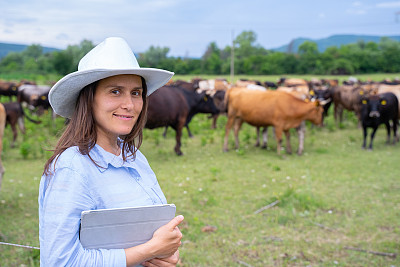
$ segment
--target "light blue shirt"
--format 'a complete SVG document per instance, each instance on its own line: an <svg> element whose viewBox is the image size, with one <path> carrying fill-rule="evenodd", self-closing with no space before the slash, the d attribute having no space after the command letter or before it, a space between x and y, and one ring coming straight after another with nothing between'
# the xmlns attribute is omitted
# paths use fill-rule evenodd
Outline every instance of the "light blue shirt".
<svg viewBox="0 0 400 267"><path fill-rule="evenodd" d="M52 165L49 170L54 174L47 176L42 176L39 191L39 224L40 258L41 266L126 266L126 257L123 249L84 249L79 240L79 235L81 211L88 210L129 207L162 204L166 204L167 202L154 173L150 167L145 157L140 151L136 151L136 159L130 158L124 162L121 156L117 156L96 145L90 152L90 155L100 167L96 166L87 155L81 155L77 147L70 147L61 154L56 163L55 172Z"/></svg>

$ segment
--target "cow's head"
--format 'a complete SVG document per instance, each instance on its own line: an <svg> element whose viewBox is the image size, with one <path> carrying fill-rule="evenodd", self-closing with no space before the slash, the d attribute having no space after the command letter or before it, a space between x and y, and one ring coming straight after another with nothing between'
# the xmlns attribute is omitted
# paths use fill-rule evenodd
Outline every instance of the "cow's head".
<svg viewBox="0 0 400 267"><path fill-rule="evenodd" d="M219 112L218 108L215 105L213 99L206 91L199 92L201 93L196 92L197 103L196 107L197 111L201 113L205 113L218 114Z"/></svg>
<svg viewBox="0 0 400 267"><path fill-rule="evenodd" d="M387 105L387 101L384 97L377 95L372 95L368 97L364 97L361 99L362 109L362 113L364 114L368 114L368 117L373 118L379 118L381 113L382 108Z"/></svg>
<svg viewBox="0 0 400 267"><path fill-rule="evenodd" d="M313 100L319 100L320 104L323 106L327 104L331 101L332 95L332 91L326 86L321 86L319 87L314 87L309 91L310 99Z"/></svg>
<svg viewBox="0 0 400 267"><path fill-rule="evenodd" d="M308 117L307 119L316 125L320 125L322 124L323 114L323 107L320 101L319 100L315 100L313 101L304 101L311 103L308 105L314 105L314 108L311 109L308 115Z"/></svg>

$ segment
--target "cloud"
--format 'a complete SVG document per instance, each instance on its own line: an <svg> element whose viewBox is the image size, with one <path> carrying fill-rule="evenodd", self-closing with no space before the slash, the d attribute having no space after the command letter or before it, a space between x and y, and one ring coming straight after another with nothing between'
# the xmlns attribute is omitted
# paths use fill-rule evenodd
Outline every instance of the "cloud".
<svg viewBox="0 0 400 267"><path fill-rule="evenodd" d="M326 17L325 13L320 13L319 12L318 17L322 19Z"/></svg>
<svg viewBox="0 0 400 267"><path fill-rule="evenodd" d="M361 6L362 6L362 3L360 1L356 1L355 3L354 1L352 5L356 7Z"/></svg>
<svg viewBox="0 0 400 267"><path fill-rule="evenodd" d="M396 1L394 2L385 2L377 4L376 3L376 7L381 8L395 8L400 7L400 1Z"/></svg>

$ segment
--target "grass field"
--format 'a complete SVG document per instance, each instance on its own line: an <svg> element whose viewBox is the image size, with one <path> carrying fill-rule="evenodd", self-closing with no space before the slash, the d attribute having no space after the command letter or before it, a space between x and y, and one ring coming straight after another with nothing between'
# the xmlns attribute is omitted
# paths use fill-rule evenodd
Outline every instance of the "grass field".
<svg viewBox="0 0 400 267"><path fill-rule="evenodd" d="M288 155L283 151L281 157L276 154L276 143L270 129L268 150L255 147L255 129L245 124L240 134L240 149L234 150L233 134L230 135L230 152L222 153L222 147L226 117L219 117L217 130L210 129L211 122L206 115L196 115L190 125L195 138L188 138L185 130L182 142L183 156L179 157L174 154L175 132L170 128L165 139L161 136L163 129L145 130L145 141L141 149L155 172L168 201L177 205L177 213L186 216L181 229L184 235L181 250L181 266L400 266L400 170L399 165L400 145L386 145L386 132L384 128L379 129L375 138L374 151L361 150L362 130L357 128L355 117L347 112L347 118L340 128L336 127L332 116L328 117L324 128L307 126L304 156ZM0 241L35 246L39 246L38 235L37 193L43 165L50 153L41 148L50 148L63 124L63 119L58 118L54 129L45 114L44 123L37 125L26 122L28 129L26 136L19 136L16 148L10 148L11 129L7 128L2 159L6 170L0 193ZM0 266L39 266L39 254L36 250L0 245ZM278 204L268 209L256 212L277 200ZM297 147L297 137L293 133L292 144L293 148Z"/></svg>

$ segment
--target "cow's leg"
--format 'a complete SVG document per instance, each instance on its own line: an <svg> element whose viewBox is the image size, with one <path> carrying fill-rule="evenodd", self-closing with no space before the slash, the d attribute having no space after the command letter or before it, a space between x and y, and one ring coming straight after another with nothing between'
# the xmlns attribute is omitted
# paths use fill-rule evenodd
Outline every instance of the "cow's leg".
<svg viewBox="0 0 400 267"><path fill-rule="evenodd" d="M24 119L23 117L19 117L18 120L18 126L20 130L24 135L25 133L26 129L25 131Z"/></svg>
<svg viewBox="0 0 400 267"><path fill-rule="evenodd" d="M362 148L365 149L366 147L367 133L367 127L365 126L363 126L363 143Z"/></svg>
<svg viewBox="0 0 400 267"><path fill-rule="evenodd" d="M165 126L165 127L164 131L162 135L165 139L166 138L167 130L168 130L168 126Z"/></svg>
<svg viewBox="0 0 400 267"><path fill-rule="evenodd" d="M339 109L339 123L340 125L343 121L343 110L344 110L341 106Z"/></svg>
<svg viewBox="0 0 400 267"><path fill-rule="evenodd" d="M17 131L16 124L14 123L12 124L11 125L11 126L13 134L13 140L11 144L12 149L15 145L15 144L17 137L18 133Z"/></svg>
<svg viewBox="0 0 400 267"><path fill-rule="evenodd" d="M185 118L181 118L178 122L178 123L175 129L175 126L174 128L176 131L176 145L174 150L178 156L184 155L183 154L180 148L181 147L181 143L182 131L184 126L186 122L186 120Z"/></svg>
<svg viewBox="0 0 400 267"><path fill-rule="evenodd" d="M185 126L187 130L188 134L188 135L191 139L193 136L187 123Z"/></svg>
<svg viewBox="0 0 400 267"><path fill-rule="evenodd" d="M223 151L226 152L228 151L228 143L229 133L231 129L235 118L233 117L235 116L228 116L228 120L225 127L225 133L224 142Z"/></svg>
<svg viewBox="0 0 400 267"><path fill-rule="evenodd" d="M280 155L281 148L282 142L282 129L277 127L275 127L275 134L277 145L277 154Z"/></svg>
<svg viewBox="0 0 400 267"><path fill-rule="evenodd" d="M393 144L394 144L399 141L399 139L397 131L398 128L397 127L398 119L394 119L393 121L392 119L393 125Z"/></svg>
<svg viewBox="0 0 400 267"><path fill-rule="evenodd" d="M378 127L376 127L378 126L374 127L372 132L371 134L371 138L369 148L371 151L373 148L373 140Z"/></svg>
<svg viewBox="0 0 400 267"><path fill-rule="evenodd" d="M290 140L290 132L289 130L285 130L284 132L286 137L286 152L289 154L293 153L292 152Z"/></svg>
<svg viewBox="0 0 400 267"><path fill-rule="evenodd" d="M334 106L334 117L336 124L337 127L338 125L338 104L335 103Z"/></svg>
<svg viewBox="0 0 400 267"><path fill-rule="evenodd" d="M239 140L238 135L242 125L243 122L244 121L239 118L237 118L236 120L235 118L234 127L235 144L235 148L238 149L239 147Z"/></svg>
<svg viewBox="0 0 400 267"><path fill-rule="evenodd" d="M212 120L213 119L211 128L214 129L216 129L216 124L219 114L215 114L212 116Z"/></svg>
<svg viewBox="0 0 400 267"><path fill-rule="evenodd" d="M178 127L176 130L176 145L174 149L177 155L179 156L183 155L183 154L180 148L181 146L182 129L184 127Z"/></svg>
<svg viewBox="0 0 400 267"><path fill-rule="evenodd" d="M263 134L263 144L262 148L267 148L268 136L268 126L266 127L264 127L262 132Z"/></svg>
<svg viewBox="0 0 400 267"><path fill-rule="evenodd" d="M390 143L391 127L389 122L388 120L385 124L387 132L387 138L386 143L389 144L390 144Z"/></svg>
<svg viewBox="0 0 400 267"><path fill-rule="evenodd" d="M259 137L260 131L260 127L256 127L256 137L257 135L255 147L259 147L260 146Z"/></svg>
<svg viewBox="0 0 400 267"><path fill-rule="evenodd" d="M305 129L305 121L303 121L297 129L296 128L298 134L299 144L298 150L297 153L298 155L302 155L304 149L304 145Z"/></svg>

